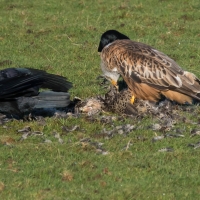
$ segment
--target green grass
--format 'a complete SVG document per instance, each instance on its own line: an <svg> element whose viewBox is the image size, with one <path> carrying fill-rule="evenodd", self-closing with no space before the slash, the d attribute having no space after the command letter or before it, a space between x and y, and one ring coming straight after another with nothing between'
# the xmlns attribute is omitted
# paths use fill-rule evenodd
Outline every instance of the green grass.
<svg viewBox="0 0 200 200"><path fill-rule="evenodd" d="M194 143L200 140L199 136L190 138L190 129L200 127L189 123L182 123L175 126L183 128L184 138L166 139L154 143L150 142L156 131L144 128L155 121L151 119L145 119L141 121L126 119L126 123L134 123L139 130L132 131L127 137L118 135L108 140L102 137L97 137L103 128L109 129L110 125L101 124L100 122L92 123L83 118L54 119L46 118L46 125L40 125L36 122L25 122L17 121L9 122L6 127L0 126L0 199L109 199L199 199L200 191L200 183L199 172L200 168L199 149L188 148L188 143ZM94 96L103 93L95 78L102 73L99 66L100 59L97 53L97 49L100 37L105 30L112 29L119 30L134 40L146 43L164 52L175 60L184 68L200 77L200 34L199 30L200 18L200 3L196 0L158 0L142 1L100 0L61 1L46 0L42 1L10 0L0 0L0 68L24 66L47 70L49 72L66 76L75 86L70 90L72 97L77 96L83 98ZM31 136L23 141L19 141L21 134L16 132L25 126L29 126L35 131L39 130L44 133L45 138L50 139L52 143L43 143L44 138L37 136ZM80 139L90 137L92 141L102 142L104 149L110 153L106 155L98 154L93 146L87 143L81 143ZM81 129L67 134L62 131L62 125L71 127L78 124ZM60 133L64 143L60 144L51 134L54 130ZM158 152L162 147L172 146L175 151L167 153ZM198 109L188 117L196 121L200 112ZM121 149L131 141L133 145L126 151ZM136 139L141 135L145 137L145 141ZM115 125L125 123L116 120ZM12 62L9 66L7 61L6 60Z"/></svg>

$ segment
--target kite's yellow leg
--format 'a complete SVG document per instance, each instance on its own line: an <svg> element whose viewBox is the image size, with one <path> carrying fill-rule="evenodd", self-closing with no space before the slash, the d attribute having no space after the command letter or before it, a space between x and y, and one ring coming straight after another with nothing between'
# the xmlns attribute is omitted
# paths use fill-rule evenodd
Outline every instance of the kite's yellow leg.
<svg viewBox="0 0 200 200"><path fill-rule="evenodd" d="M130 103L133 104L135 100L135 96L132 95L131 100L130 98Z"/></svg>

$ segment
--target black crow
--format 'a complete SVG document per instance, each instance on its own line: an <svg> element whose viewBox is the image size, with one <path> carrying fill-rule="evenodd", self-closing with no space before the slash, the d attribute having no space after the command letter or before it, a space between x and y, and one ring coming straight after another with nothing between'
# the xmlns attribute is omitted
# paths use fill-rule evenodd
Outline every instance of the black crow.
<svg viewBox="0 0 200 200"><path fill-rule="evenodd" d="M65 77L48 73L42 70L27 68L8 68L0 71L0 112L11 115L23 116L24 113L28 113L35 109L42 108L46 109L53 108L64 108L70 104L70 96L68 90L72 87L72 83L68 81ZM40 91L41 87L43 89L51 89L49 90Z"/></svg>

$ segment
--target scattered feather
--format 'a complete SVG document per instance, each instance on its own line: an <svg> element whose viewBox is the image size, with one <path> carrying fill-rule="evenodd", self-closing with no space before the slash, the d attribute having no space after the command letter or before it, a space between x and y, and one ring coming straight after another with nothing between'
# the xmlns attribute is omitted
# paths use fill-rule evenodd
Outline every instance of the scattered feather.
<svg viewBox="0 0 200 200"><path fill-rule="evenodd" d="M30 132L31 131L31 127L30 126L26 126L22 129L18 130L18 133L22 133L25 132L23 133Z"/></svg>
<svg viewBox="0 0 200 200"><path fill-rule="evenodd" d="M152 138L152 142L154 142L164 139L164 135L160 135L162 136L156 136Z"/></svg>
<svg viewBox="0 0 200 200"><path fill-rule="evenodd" d="M46 139L45 138L44 143L52 143L52 141L48 139Z"/></svg>
<svg viewBox="0 0 200 200"><path fill-rule="evenodd" d="M157 151L159 152L170 152L174 151L173 148L169 147L165 147L167 148L163 148L159 150Z"/></svg>

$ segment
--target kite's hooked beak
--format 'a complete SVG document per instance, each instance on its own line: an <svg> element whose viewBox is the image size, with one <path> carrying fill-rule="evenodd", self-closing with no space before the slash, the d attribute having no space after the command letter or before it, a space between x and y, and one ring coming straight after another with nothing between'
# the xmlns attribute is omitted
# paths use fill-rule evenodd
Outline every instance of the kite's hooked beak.
<svg viewBox="0 0 200 200"><path fill-rule="evenodd" d="M111 83L117 90L118 91L119 90L119 86L118 86L117 82L112 79L111 82Z"/></svg>

